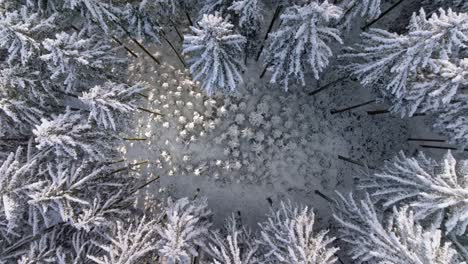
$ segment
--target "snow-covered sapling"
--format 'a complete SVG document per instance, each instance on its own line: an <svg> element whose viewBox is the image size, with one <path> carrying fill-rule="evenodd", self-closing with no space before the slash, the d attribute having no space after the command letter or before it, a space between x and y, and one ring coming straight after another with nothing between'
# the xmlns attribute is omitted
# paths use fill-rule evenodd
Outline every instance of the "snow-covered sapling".
<svg viewBox="0 0 468 264"><path fill-rule="evenodd" d="M299 6L295 5L286 9L281 16L282 23L278 29L269 35L269 41L265 58L265 63L268 68L272 72L271 83L280 83L286 91L289 89L290 79L298 79L305 86L305 75L306 67L310 67L316 80L320 78L320 74L329 63L329 59L332 55L332 51L329 45L332 41L342 43L338 29L329 26L331 22L340 18L342 14L342 9L325 1L320 4L314 1L303 6Z"/></svg>
<svg viewBox="0 0 468 264"><path fill-rule="evenodd" d="M383 223L375 209L372 202L367 194L363 201L355 201L351 194L345 197L339 194L340 200L335 218L340 225L339 231L341 240L349 244L349 255L353 259L353 263L389 263L398 264L419 263L430 264L457 263L462 264L463 262L457 252L452 246L450 242L442 239L442 231L433 226L425 229L417 223L415 215L406 207L399 209L393 209L393 213Z"/></svg>
<svg viewBox="0 0 468 264"><path fill-rule="evenodd" d="M382 199L385 207L404 204L409 204L414 212L417 219L437 218L436 216L445 218L444 224L446 232L454 232L460 235L465 233L468 220L463 214L468 208L468 182L465 177L467 172L467 161L463 161L457 162L449 151L442 160L438 162L425 156L422 152L416 157L408 157L402 153L386 163L383 169L366 178L359 187L368 190L372 197L378 199Z"/></svg>
<svg viewBox="0 0 468 264"><path fill-rule="evenodd" d="M242 82L241 72L244 68L243 62L244 52L243 52L246 39L242 36L233 32L233 25L226 20L219 16L219 14L213 15L204 15L201 21L198 23L199 27L192 27L193 35L184 35L183 53L191 57L189 61L190 69L194 80L201 81L203 89L209 94L213 94L216 91L233 91L237 89L237 85Z"/></svg>
<svg viewBox="0 0 468 264"><path fill-rule="evenodd" d="M261 248L264 252L265 261L269 263L319 263L328 264L335 263L337 259L334 254L339 250L330 245L334 239L327 236L328 231L322 231L317 233L313 230L315 221L315 214L310 208L301 206L297 207L282 202L278 211L272 211L267 221L261 224L261 238L260 242Z"/></svg>

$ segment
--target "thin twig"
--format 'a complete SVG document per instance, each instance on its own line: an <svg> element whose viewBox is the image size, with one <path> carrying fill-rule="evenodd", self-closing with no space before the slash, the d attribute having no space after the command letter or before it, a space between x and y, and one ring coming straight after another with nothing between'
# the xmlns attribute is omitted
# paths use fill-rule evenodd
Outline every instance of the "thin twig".
<svg viewBox="0 0 468 264"><path fill-rule="evenodd" d="M438 142L442 143L446 142L446 140L440 139L435 139L419 138L408 138L407 141L414 141L418 142L422 141L431 142Z"/></svg>
<svg viewBox="0 0 468 264"><path fill-rule="evenodd" d="M186 11L185 10L185 15L188 21L190 26L193 27L194 24L193 23L191 18L190 17L189 13Z"/></svg>
<svg viewBox="0 0 468 264"><path fill-rule="evenodd" d="M332 199L318 190L316 190L313 192L331 204L335 204L334 203L333 199Z"/></svg>
<svg viewBox="0 0 468 264"><path fill-rule="evenodd" d="M123 140L128 141L145 141L149 139L147 138L122 138Z"/></svg>
<svg viewBox="0 0 468 264"><path fill-rule="evenodd" d="M159 116L162 116L162 114L158 112L156 112L152 110L147 109L145 108L137 107L138 110L152 114Z"/></svg>
<svg viewBox="0 0 468 264"><path fill-rule="evenodd" d="M370 166L359 161L354 160L350 158L345 157L340 155L338 155L338 159L343 160L343 161L363 167L371 169L375 169L375 167Z"/></svg>
<svg viewBox="0 0 468 264"><path fill-rule="evenodd" d="M129 164L128 166L117 169L111 172L110 173L108 176L124 171L129 170L134 167L137 166L149 163L149 161L147 160L145 161L143 161L132 164Z"/></svg>
<svg viewBox="0 0 468 264"><path fill-rule="evenodd" d="M375 115L379 115L384 114L391 113L391 111L387 109L383 109L385 110L379 110L367 111L367 114L371 116ZM426 113L416 113L411 116L413 117L422 116L426 116Z"/></svg>
<svg viewBox="0 0 468 264"><path fill-rule="evenodd" d="M349 78L349 76L344 76L336 80L326 84L309 93L308 95L311 96L316 94L320 92L325 90L335 84Z"/></svg>
<svg viewBox="0 0 468 264"><path fill-rule="evenodd" d="M420 147L430 149L436 149L453 150L460 150L460 149L453 147L445 146L441 146L425 145L420 145ZM464 151L468 151L468 149L461 149Z"/></svg>
<svg viewBox="0 0 468 264"><path fill-rule="evenodd" d="M175 47L173 45L168 39L166 36L166 34L162 34L164 35L162 36L164 40L168 43L170 47L174 52L179 60L182 64L184 68L186 68L186 64L182 57Z"/></svg>
<svg viewBox="0 0 468 264"><path fill-rule="evenodd" d="M339 113L345 112L351 110L365 106L376 102L376 99L375 99L362 103L352 106L337 110L332 110L329 112L333 115Z"/></svg>

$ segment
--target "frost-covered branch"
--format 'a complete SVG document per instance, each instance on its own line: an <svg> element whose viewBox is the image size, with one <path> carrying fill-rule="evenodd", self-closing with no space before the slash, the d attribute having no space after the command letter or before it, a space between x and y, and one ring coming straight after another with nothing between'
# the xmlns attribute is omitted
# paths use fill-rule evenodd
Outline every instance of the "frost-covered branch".
<svg viewBox="0 0 468 264"><path fill-rule="evenodd" d="M118 129L116 124L119 119L115 117L120 114L124 115L134 111L137 107L136 105L138 93L139 93L146 89L143 85L139 84L129 87L124 84L117 84L108 82L103 85L94 86L89 92L85 92L79 98L90 110L90 114L89 119L94 120L100 126L106 128Z"/></svg>
<svg viewBox="0 0 468 264"><path fill-rule="evenodd" d="M0 99L0 136L7 136L14 137L19 134L24 135L30 135L31 133L32 127L40 123L40 119L44 114L44 112L35 107L34 107L23 101L19 101L12 99Z"/></svg>
<svg viewBox="0 0 468 264"><path fill-rule="evenodd" d="M90 123L86 122L86 118L82 114L75 112L67 111L66 113L56 116L50 120L42 119L42 123L33 130L38 149L42 149L51 147L56 155L60 157L68 156L74 159L79 159L83 153L88 155L90 159L97 160L104 160L108 159L110 154L114 152L112 139L115 137L108 133L95 129Z"/></svg>

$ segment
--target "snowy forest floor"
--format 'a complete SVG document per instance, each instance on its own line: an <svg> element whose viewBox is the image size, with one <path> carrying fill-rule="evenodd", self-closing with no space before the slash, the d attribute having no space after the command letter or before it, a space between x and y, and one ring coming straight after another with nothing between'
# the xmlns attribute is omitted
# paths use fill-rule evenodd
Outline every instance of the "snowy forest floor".
<svg viewBox="0 0 468 264"><path fill-rule="evenodd" d="M234 95L208 97L192 82L167 45L151 48L164 63L160 67L148 56L141 52L132 67L132 80L148 82L150 88L146 108L160 112L161 116L152 115L144 112L135 116L135 125L125 137L142 139L127 142L126 155L129 161L149 160L148 165L141 171L148 176L160 176L160 180L145 190L147 197L161 197L168 193L173 197L191 197L195 195L207 197L209 205L214 214L215 223L220 224L231 214L239 211L245 224L255 230L257 221L263 221L271 203L276 204L283 200L309 205L316 209L319 223L322 227L329 227L332 212L329 203L315 191L333 198L336 191L348 193L354 189L356 178L362 175L363 167L337 158L341 156L365 163L370 167L378 167L401 150L411 154L425 142L408 142L407 138L440 138L431 131L428 118L423 116L404 119L386 114L368 115L366 111L387 109L382 103L374 103L344 113L330 114L331 109L340 109L375 99L373 92L350 80L345 80L314 96L307 94L320 86L341 77L330 66L320 82L309 80L308 85L286 92L268 83L268 74L262 79L258 79L264 66L249 59L247 67L244 88ZM405 25L410 18L413 1L409 1L377 24L383 28L399 28L390 21L400 21ZM358 39L359 32L353 32L346 45ZM426 150L437 156L443 154L444 150ZM270 17L265 17L265 23L269 22ZM179 40L175 34L171 39Z"/></svg>

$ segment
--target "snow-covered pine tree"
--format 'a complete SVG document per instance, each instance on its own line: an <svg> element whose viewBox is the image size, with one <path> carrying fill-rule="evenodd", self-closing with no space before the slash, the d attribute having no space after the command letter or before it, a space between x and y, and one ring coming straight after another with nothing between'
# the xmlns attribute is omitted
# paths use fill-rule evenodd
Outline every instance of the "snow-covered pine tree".
<svg viewBox="0 0 468 264"><path fill-rule="evenodd" d="M50 79L63 83L66 87L65 92L75 92L83 90L82 85L91 85L90 79L94 82L107 79L111 76L112 68L125 63L125 59L117 55L117 49L112 46L107 39L95 34L88 37L84 30L79 33L70 33L63 32L56 34L55 39L45 39L42 43L47 53L39 57L46 62L49 69L52 74Z"/></svg>
<svg viewBox="0 0 468 264"><path fill-rule="evenodd" d="M147 217L143 217L135 223L125 224L119 221L111 228L106 233L102 234L104 241L94 241L92 242L102 249L105 253L100 256L94 256L88 255L87 257L98 264L132 264L141 263L144 261L151 261L156 255L156 243L157 236L155 228L156 222L155 220L147 220Z"/></svg>
<svg viewBox="0 0 468 264"><path fill-rule="evenodd" d="M211 231L209 237L209 242L205 248L205 251L209 254L210 263L215 264L250 264L259 263L259 260L257 256L258 245L252 236L251 232L244 227L239 227L239 221L237 221L235 216L231 216L228 220L223 231Z"/></svg>
<svg viewBox="0 0 468 264"><path fill-rule="evenodd" d="M380 15L381 11L380 7L381 5L381 0L345 0L339 3L342 8L343 8L344 12L339 24L347 30L350 30L355 22L355 18L362 17L366 21L370 20L375 19Z"/></svg>
<svg viewBox="0 0 468 264"><path fill-rule="evenodd" d="M201 3L201 7L199 11L199 15L201 19L203 16L211 14L219 13L225 15L226 11L229 6L231 2L231 0L202 0Z"/></svg>
<svg viewBox="0 0 468 264"><path fill-rule="evenodd" d="M79 112L67 111L66 113L55 116L51 119L42 119L40 124L36 126L33 130L38 149L52 149L53 153L58 157L70 157L74 159L80 159L81 155L85 155L92 160L99 160L103 161L111 159L116 147L115 142L116 136L103 130L98 130L86 121L86 116Z"/></svg>
<svg viewBox="0 0 468 264"><path fill-rule="evenodd" d="M449 93L443 90L444 84L434 84L439 80L445 80L449 76L444 76L441 68L442 78L436 76L444 61L457 64L458 59L459 52L468 42L468 14L449 11L439 10L439 14L433 14L429 19L422 9L418 14L414 13L405 35L391 33L381 29L373 29L362 34L362 44L342 57L356 59L347 68L359 79L363 85L375 86L396 105L391 111L406 115L412 115L421 106L425 104L424 108L434 110L435 106L430 106L431 102L449 102L456 92L452 89L459 86L453 86ZM411 101L412 105L407 107L407 101ZM421 82L426 83L430 85L421 85Z"/></svg>
<svg viewBox="0 0 468 264"><path fill-rule="evenodd" d="M334 254L339 250L330 245L334 239L327 236L328 231L322 231L317 233L313 230L315 221L315 215L313 211L307 207L300 206L296 207L288 203L281 202L279 210L272 210L267 221L260 224L261 230L260 248L267 263L319 263L328 264L335 263L337 259Z"/></svg>
<svg viewBox="0 0 468 264"><path fill-rule="evenodd" d="M78 99L87 106L90 111L89 120L94 120L98 126L102 126L106 129L110 128L117 131L117 125L119 120L124 120L119 116L123 115L127 115L131 112L137 109L136 103L140 97L139 93L145 90L144 84L137 84L130 87L125 84L118 84L110 82L107 82L102 85L95 86L88 91L83 93Z"/></svg>
<svg viewBox="0 0 468 264"><path fill-rule="evenodd" d="M415 157L408 157L402 152L392 160L386 162L384 167L379 171L367 177L361 182L360 187L364 189L370 193L372 198L382 201L385 207L408 204L415 213L415 218L419 220L424 219L444 218L444 229L447 233L452 232L461 235L465 233L468 222L468 218L464 215L468 208L468 182L466 177L468 172L467 161L461 161L457 162L449 151L442 160L436 161L427 157L422 153Z"/></svg>
<svg viewBox="0 0 468 264"><path fill-rule="evenodd" d="M200 1L184 0L157 0L154 2L160 6L159 13L165 18L170 17L170 20L175 23L179 22L184 24L188 22L183 20L188 20L189 24L192 23L191 14L195 9L196 11Z"/></svg>
<svg viewBox="0 0 468 264"><path fill-rule="evenodd" d="M63 8L79 12L80 14L86 21L85 25L93 25L97 24L104 32L109 33L114 27L116 21L118 21L118 14L122 13L122 7L114 5L112 2L99 0L63 0L63 5L62 3Z"/></svg>
<svg viewBox="0 0 468 264"><path fill-rule="evenodd" d="M203 89L210 95L217 91L233 91L237 89L237 85L242 82L242 77L241 72L244 68L243 62L244 52L244 46L246 39L242 36L233 32L233 25L226 20L219 16L219 14L213 15L204 15L200 22L198 22L199 27L192 27L193 35L184 35L183 53L190 56L189 64L191 72L195 81L201 81Z"/></svg>
<svg viewBox="0 0 468 264"><path fill-rule="evenodd" d="M332 51L329 45L333 42L342 43L339 30L330 26L332 22L339 19L342 14L342 9L325 1L320 4L312 0L311 2L302 6L295 5L287 8L281 16L281 26L274 32L270 33L268 38L269 42L266 50L265 63L272 73L270 83L280 83L286 91L289 89L290 79L297 79L305 86L305 75L306 67L310 67L316 79L320 79L320 74L329 63L329 59L332 55Z"/></svg>
<svg viewBox="0 0 468 264"><path fill-rule="evenodd" d="M207 208L207 202L203 199L190 201L185 197L174 202L169 198L165 211L165 217L163 221L155 227L161 239L157 243L159 255L164 263L172 263L189 264L192 258L198 256L198 252L197 247L202 247L208 231L209 225L208 219L210 212Z"/></svg>
<svg viewBox="0 0 468 264"><path fill-rule="evenodd" d="M433 227L425 229L417 223L415 215L406 207L399 209L393 209L393 213L382 221L375 209L367 193L365 199L360 201L355 201L351 195L345 197L339 194L340 200L335 218L340 225L340 238L349 245L348 253L353 260L353 263L381 263L404 264L443 264L447 263L460 264L464 264L457 252L450 243L442 238L442 231L433 226Z"/></svg>
<svg viewBox="0 0 468 264"><path fill-rule="evenodd" d="M228 10L234 11L239 18L239 25L244 35L249 36L258 31L260 27L260 24L263 18L261 9L260 4L258 0L237 0L232 3Z"/></svg>
<svg viewBox="0 0 468 264"><path fill-rule="evenodd" d="M137 5L127 4L123 13L122 18L125 23L127 27L127 31L140 40L147 41L151 43L161 44L160 38L162 29L157 20L158 14L157 16L158 8L155 6L156 2L150 2L146 1L142 1Z"/></svg>

